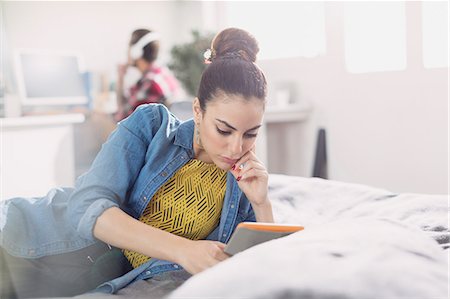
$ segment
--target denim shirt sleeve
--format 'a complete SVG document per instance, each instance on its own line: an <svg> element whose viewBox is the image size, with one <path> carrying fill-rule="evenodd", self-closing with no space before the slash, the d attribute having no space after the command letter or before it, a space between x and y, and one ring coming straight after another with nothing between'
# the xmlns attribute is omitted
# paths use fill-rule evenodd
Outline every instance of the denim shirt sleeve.
<svg viewBox="0 0 450 299"><path fill-rule="evenodd" d="M256 222L256 217L253 209L251 204L244 193L241 193L241 196L240 201L242 206L241 211L238 215L237 220L236 226L241 222Z"/></svg>
<svg viewBox="0 0 450 299"><path fill-rule="evenodd" d="M256 222L256 217L253 209L250 204L250 206L249 211L246 218L245 217L244 222Z"/></svg>
<svg viewBox="0 0 450 299"><path fill-rule="evenodd" d="M146 153L154 135L160 124L160 117L158 111L158 105L144 105L144 107L138 108L130 117L119 123L117 128L109 137L96 157L89 171L77 179L74 192L69 200L68 213L72 225L82 237L94 241L93 229L97 219L105 210L114 207L120 207L125 201L145 162Z"/></svg>

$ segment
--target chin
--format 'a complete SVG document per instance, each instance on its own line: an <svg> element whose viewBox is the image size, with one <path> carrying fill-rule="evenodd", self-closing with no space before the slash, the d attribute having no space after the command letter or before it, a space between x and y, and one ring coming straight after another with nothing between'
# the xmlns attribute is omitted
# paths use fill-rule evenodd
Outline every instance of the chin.
<svg viewBox="0 0 450 299"><path fill-rule="evenodd" d="M226 163L222 162L218 163L216 163L217 167L223 170L227 171L231 170L231 168L232 166Z"/></svg>
<svg viewBox="0 0 450 299"><path fill-rule="evenodd" d="M223 161L223 160L219 158L215 160L213 160L213 163L219 168L226 171L231 170L232 165L229 164Z"/></svg>

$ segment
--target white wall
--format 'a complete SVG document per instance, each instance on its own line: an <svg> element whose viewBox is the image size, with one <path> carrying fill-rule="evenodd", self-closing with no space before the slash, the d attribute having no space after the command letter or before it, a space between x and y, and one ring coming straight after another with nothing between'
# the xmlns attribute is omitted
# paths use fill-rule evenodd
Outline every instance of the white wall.
<svg viewBox="0 0 450 299"><path fill-rule="evenodd" d="M84 56L87 69L94 71L108 72L115 75L117 63L126 62L126 52L131 32L138 28L151 28L161 33L161 60L164 62L168 61L170 48L175 44L187 40L190 36L190 29L201 27L201 18L195 16L199 3L194 2L170 1L126 2L56 2L22 2L10 1L2 3L3 7L4 29L6 33L7 43L10 53L16 48L35 48L69 50L78 51Z"/></svg>
<svg viewBox="0 0 450 299"><path fill-rule="evenodd" d="M304 57L260 60L259 64L266 73L269 84L269 102L275 100L275 91L278 86L290 83L294 86L294 102L309 101L314 109L307 122L285 125L270 125L268 129L269 159L268 168L270 172L304 176L311 176L318 128L324 127L327 131L328 162L329 178L337 180L366 184L399 192L448 193L448 66L439 68L425 68L422 50L430 45L443 47L442 36L434 37L435 43L425 45L421 42L428 36L422 36L422 2L411 2L385 3L377 11L381 16L378 24L372 24L372 35L387 29L383 12L391 17L399 12L397 23L407 28L396 27L391 29L407 34L398 38L406 40L406 56L389 63L401 65L406 59L406 68L401 70L369 72L357 74L350 73L346 64L345 26L350 24L344 10L348 2L324 1L326 41L326 51L313 58ZM231 20L257 28L259 34L276 31L276 39L281 47L288 47L295 40L310 30L293 27L288 30L277 30L278 19L285 15L284 8L303 10L321 6L295 5L285 2L273 2L270 11L258 9L262 3L255 1L249 1L242 4L234 3L235 9L250 7L258 14L258 19L269 20L254 25L252 19L236 20L227 16L227 2L216 2L218 8L216 24L208 25L212 28L238 25L228 22ZM374 2L358 2L362 9L379 5ZM380 45L380 51L399 51L390 45ZM433 48L431 52L440 54L443 50ZM436 26L442 23L441 19L431 25ZM266 8L272 4L264 2ZM446 32L442 29L434 34ZM309 48L305 45L300 51ZM315 21L310 26L317 26ZM436 13L444 14L441 10Z"/></svg>
<svg viewBox="0 0 450 299"><path fill-rule="evenodd" d="M1 68L6 81L6 92L17 93L12 72L13 64L12 60L15 49L25 48L76 51L84 56L84 63L87 70L99 74L111 83L115 81L117 64L126 62L126 53L131 32L138 28L152 28L161 34L160 62L166 63L170 58L170 49L174 45L191 39L191 30L202 26L202 18L197 15L201 11L201 2L166 1L132 2L50 2L36 1L30 2L0 1L2 30L0 35L1 39L2 60L7 64ZM87 168L114 125L110 119L100 114L89 115L84 124L75 126L76 171L78 175ZM19 167L6 169L1 173L11 179L15 179L24 170ZM49 134L49 138L41 142L53 144L57 141L57 135ZM54 172L51 167L42 176L46 178L52 176ZM30 157L35 152L31 147L23 151L30 151ZM11 97L15 102L19 101L18 97ZM41 188L48 188L48 184L43 184ZM5 188L5 197L9 189ZM18 103L12 106L21 107ZM0 82L4 77L0 76ZM43 182L37 178L36 181Z"/></svg>
<svg viewBox="0 0 450 299"><path fill-rule="evenodd" d="M332 179L367 184L400 192L448 193L448 68L424 69L422 56L421 15L421 2L406 2L407 34L407 65L406 70L360 74L351 74L345 69L344 52L344 25L343 4L339 2L326 2L327 51L325 55L310 59L303 58L281 59L260 62L273 86L278 82L295 81L299 92L299 101L306 100L313 102L314 112L308 123L286 132L286 128L273 128L272 158L279 161L278 165L285 165L287 173L307 176L311 175L317 127L326 127L328 136L329 174ZM291 145L286 154L278 154L280 150L275 148L281 141ZM280 136L280 130L284 130L285 140L275 141Z"/></svg>

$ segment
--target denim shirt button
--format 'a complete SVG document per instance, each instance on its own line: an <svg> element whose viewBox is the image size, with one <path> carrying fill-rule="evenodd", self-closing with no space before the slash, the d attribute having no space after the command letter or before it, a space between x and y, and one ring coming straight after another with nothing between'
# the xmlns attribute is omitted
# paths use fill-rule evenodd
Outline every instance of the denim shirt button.
<svg viewBox="0 0 450 299"><path fill-rule="evenodd" d="M221 236L226 237L226 234L225 233Z"/></svg>
<svg viewBox="0 0 450 299"><path fill-rule="evenodd" d="M176 269L180 268L179 267L179 266L175 264L172 266Z"/></svg>
<svg viewBox="0 0 450 299"><path fill-rule="evenodd" d="M166 177L168 175L167 172L164 171L161 175L164 177Z"/></svg>
<svg viewBox="0 0 450 299"><path fill-rule="evenodd" d="M145 272L148 276L149 275L151 274L151 271L149 270Z"/></svg>
<svg viewBox="0 0 450 299"><path fill-rule="evenodd" d="M232 210L234 208L234 204L233 204L230 206Z"/></svg>

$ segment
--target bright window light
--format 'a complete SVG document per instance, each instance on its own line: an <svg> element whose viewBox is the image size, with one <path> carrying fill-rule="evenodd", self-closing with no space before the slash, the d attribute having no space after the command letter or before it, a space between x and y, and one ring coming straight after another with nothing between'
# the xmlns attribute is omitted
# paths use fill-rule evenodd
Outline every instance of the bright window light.
<svg viewBox="0 0 450 299"><path fill-rule="evenodd" d="M266 2L256 1L248 2L228 1L225 6L226 10L226 21L227 27L236 27L244 29L252 33L259 42L260 48L259 59L271 59L293 57L313 57L325 54L326 46L324 6L323 2Z"/></svg>
<svg viewBox="0 0 450 299"><path fill-rule="evenodd" d="M448 2L444 1L440 2L435 1L431 2L422 2L422 15L423 49L423 63L426 68L440 68L449 66L449 61L448 57L449 53L448 39L449 31L448 25L449 19Z"/></svg>
<svg viewBox="0 0 450 299"><path fill-rule="evenodd" d="M404 2L399 2L345 2L344 7L345 60L348 71L352 73L360 73L404 70L406 67L406 27L405 6Z"/></svg>

